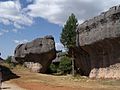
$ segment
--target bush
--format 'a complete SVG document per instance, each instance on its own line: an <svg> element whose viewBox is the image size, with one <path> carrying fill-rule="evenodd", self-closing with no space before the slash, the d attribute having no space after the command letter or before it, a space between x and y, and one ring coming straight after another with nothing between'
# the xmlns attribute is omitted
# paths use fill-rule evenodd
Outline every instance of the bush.
<svg viewBox="0 0 120 90"><path fill-rule="evenodd" d="M4 61L9 64L11 63L12 56L8 56L6 60Z"/></svg>
<svg viewBox="0 0 120 90"><path fill-rule="evenodd" d="M65 56L61 58L58 70L59 73L64 74L69 74L71 72L72 68L72 63L70 58L66 56Z"/></svg>
<svg viewBox="0 0 120 90"><path fill-rule="evenodd" d="M56 73L57 71L57 66L55 64L51 64L50 67L50 73Z"/></svg>
<svg viewBox="0 0 120 90"><path fill-rule="evenodd" d="M57 73L58 65L51 63L49 67L50 68L48 68L46 73L49 74L56 74Z"/></svg>
<svg viewBox="0 0 120 90"><path fill-rule="evenodd" d="M70 73L72 69L72 63L70 58L66 56L62 56L60 61L59 64L55 63L51 63L51 64L48 69L47 72L47 73L51 74L60 75L66 74L70 74Z"/></svg>
<svg viewBox="0 0 120 90"><path fill-rule="evenodd" d="M15 64L11 62L12 58L12 56L8 56L6 60L5 59L5 63L9 65L10 68L14 68L16 65Z"/></svg>

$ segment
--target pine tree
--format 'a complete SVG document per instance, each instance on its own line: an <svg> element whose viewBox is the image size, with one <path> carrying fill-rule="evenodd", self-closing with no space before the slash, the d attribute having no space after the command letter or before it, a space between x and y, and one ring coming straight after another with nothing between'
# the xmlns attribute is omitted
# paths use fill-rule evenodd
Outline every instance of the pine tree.
<svg viewBox="0 0 120 90"><path fill-rule="evenodd" d="M76 43L76 29L78 25L78 22L74 14L72 13L70 17L69 15L68 21L67 19L66 23L63 28L62 31L60 40L63 45L67 48L70 53L71 51L72 57L71 55L72 59L72 73L74 76L74 61L73 48L75 47Z"/></svg>

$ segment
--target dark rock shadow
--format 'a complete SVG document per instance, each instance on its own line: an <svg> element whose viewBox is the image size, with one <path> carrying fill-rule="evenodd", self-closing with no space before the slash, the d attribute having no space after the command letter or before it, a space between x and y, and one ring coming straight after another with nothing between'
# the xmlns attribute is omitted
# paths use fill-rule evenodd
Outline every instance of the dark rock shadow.
<svg viewBox="0 0 120 90"><path fill-rule="evenodd" d="M82 75L89 76L89 73L92 71L90 70L104 68L108 68L108 72L110 67L111 66L112 66L111 68L115 69L116 70L120 69L118 68L120 67L116 65L120 63L120 38L108 39L109 38L102 40L89 45L81 46L80 45L78 42L77 47L74 51L75 51L75 63L78 68L81 73L82 71Z"/></svg>
<svg viewBox="0 0 120 90"><path fill-rule="evenodd" d="M0 89L0 90L7 89L12 89L9 87L4 87Z"/></svg>
<svg viewBox="0 0 120 90"><path fill-rule="evenodd" d="M7 80L19 78L21 77L19 76L14 73L7 67L0 65L0 67L2 70L2 81L4 82L5 81L9 81Z"/></svg>

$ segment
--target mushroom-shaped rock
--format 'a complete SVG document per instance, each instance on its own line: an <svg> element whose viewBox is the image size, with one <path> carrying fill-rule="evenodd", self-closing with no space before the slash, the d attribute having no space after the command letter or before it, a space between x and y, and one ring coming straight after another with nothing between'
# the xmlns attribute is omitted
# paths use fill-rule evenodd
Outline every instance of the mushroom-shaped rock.
<svg viewBox="0 0 120 90"><path fill-rule="evenodd" d="M18 45L15 50L14 55L14 60L15 58L14 62L16 61L20 64L24 64L25 66L29 68L34 72L36 72L45 73L52 61L52 60L56 58L56 52L54 38L51 36L46 36L43 38L38 38L30 42L23 44Z"/></svg>

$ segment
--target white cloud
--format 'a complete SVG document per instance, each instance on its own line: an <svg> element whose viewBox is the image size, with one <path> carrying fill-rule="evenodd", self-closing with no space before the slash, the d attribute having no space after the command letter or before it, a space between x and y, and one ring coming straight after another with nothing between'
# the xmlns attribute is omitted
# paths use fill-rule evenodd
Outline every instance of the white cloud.
<svg viewBox="0 0 120 90"><path fill-rule="evenodd" d="M9 25L10 23L10 21L9 20L4 18L0 18L0 23L3 23L5 25Z"/></svg>
<svg viewBox="0 0 120 90"><path fill-rule="evenodd" d="M13 24L16 28L20 28L22 24L23 25L30 25L34 22L32 22L32 18L26 15L21 8L21 6L19 2L19 0L14 0L16 1L10 1L0 2L0 22L6 25L11 24Z"/></svg>
<svg viewBox="0 0 120 90"><path fill-rule="evenodd" d="M7 33L10 31L8 30L5 29L1 30L2 32Z"/></svg>
<svg viewBox="0 0 120 90"><path fill-rule="evenodd" d="M28 14L33 17L41 17L48 20L50 22L57 24L63 25L67 19L70 14L73 13L74 13L80 22L86 20L84 19L88 19L97 15L102 11L103 11L115 5L118 5L120 2L120 0L73 0L75 1L71 0L34 0L34 3L29 5L28 5L27 9L29 10Z"/></svg>
<svg viewBox="0 0 120 90"><path fill-rule="evenodd" d="M12 31L16 33L18 32L18 29L13 29Z"/></svg>
<svg viewBox="0 0 120 90"><path fill-rule="evenodd" d="M15 22L14 25L17 29L21 29L23 27Z"/></svg>
<svg viewBox="0 0 120 90"><path fill-rule="evenodd" d="M2 29L0 33L0 36L4 35L4 34L9 32L10 31L6 29Z"/></svg>
<svg viewBox="0 0 120 90"><path fill-rule="evenodd" d="M71 0L26 0L29 4L29 2L33 2L34 3L30 4L25 8L21 8L21 2L20 4L19 0L15 0L13 1L9 0L9 1L0 2L0 23L2 23L6 25L11 24L12 24L16 27L14 28L20 29L25 25L31 25L33 22L33 18L36 17L40 17L45 19L52 23L59 24L59 25L63 25L67 19L70 14L73 13L75 14L78 19L79 22L81 23L85 20L95 16L99 14L101 12L108 9L109 8L120 3L120 0L73 0L75 1Z"/></svg>
<svg viewBox="0 0 120 90"><path fill-rule="evenodd" d="M0 36L4 35L2 34L4 33L0 32Z"/></svg>
<svg viewBox="0 0 120 90"><path fill-rule="evenodd" d="M60 43L55 43L56 50L60 50L65 51L65 50L64 46Z"/></svg>
<svg viewBox="0 0 120 90"><path fill-rule="evenodd" d="M29 41L25 39L23 40L14 40L12 41L16 44L20 44L28 42Z"/></svg>

